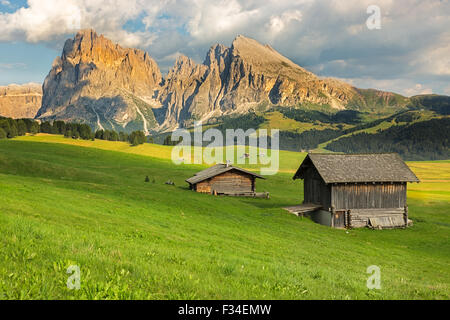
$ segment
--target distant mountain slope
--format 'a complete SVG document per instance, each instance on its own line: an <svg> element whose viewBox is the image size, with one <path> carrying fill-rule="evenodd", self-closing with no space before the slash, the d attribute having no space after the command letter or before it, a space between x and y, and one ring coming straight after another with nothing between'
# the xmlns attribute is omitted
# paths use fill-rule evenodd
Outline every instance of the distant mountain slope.
<svg viewBox="0 0 450 320"><path fill-rule="evenodd" d="M332 111L348 109L363 110L374 110L386 107L393 109L405 107L408 99L396 94L374 90L364 90L355 88L341 81L333 79L322 79L292 62L267 45L263 45L252 39L242 36L238 36L229 47L217 44L210 49L203 64L197 64L186 57L180 57L169 73L164 88L159 96L165 116L161 118L164 122L164 128L174 127L178 124L185 126L189 126L195 118L205 120L235 113L244 113L250 110L266 110L273 106L300 106L304 104L311 104L320 105Z"/></svg>
<svg viewBox="0 0 450 320"><path fill-rule="evenodd" d="M409 99L396 94L374 90L358 89L344 82L333 79L322 79L292 62L269 46L239 35L229 48L219 44L211 47L203 63L199 64L182 55L164 79L155 61L146 53L140 50L123 48L91 30L82 30L72 39L67 40L61 56L56 59L43 85L43 103L36 117L43 120L55 119L85 122L97 128L108 128L127 131L138 128L151 132L171 131L179 127L189 127L196 120L210 121L230 114L243 114L251 110L265 111L275 106L302 108L305 104L319 106L333 112L348 109L375 112L384 108L393 113L405 107Z"/></svg>
<svg viewBox="0 0 450 320"><path fill-rule="evenodd" d="M426 95L419 95L411 97L410 101L408 106L412 109L425 109L430 110L442 115L450 115L450 96L444 96L432 94Z"/></svg>
<svg viewBox="0 0 450 320"><path fill-rule="evenodd" d="M251 128L280 129L279 146L280 150L324 152L331 151L342 152L398 152L407 160L423 160L450 159L450 133L447 127L450 116L426 109L406 109L392 115L374 118L369 113L352 110L344 110L334 113L330 113L316 110L300 109L285 107L275 107L264 113L257 113L249 112L244 115L237 115L225 116L217 123L211 125L225 134L225 130L231 128L241 128L245 130Z"/></svg>
<svg viewBox="0 0 450 320"><path fill-rule="evenodd" d="M0 86L0 116L14 118L34 118L41 105L42 99L42 88L40 84L34 83L28 83L30 84L19 85L13 84L6 86Z"/></svg>
<svg viewBox="0 0 450 320"><path fill-rule="evenodd" d="M409 98L403 96L395 93L376 90L374 89L355 89L359 93L353 97L347 106L349 108L358 110L375 111L380 111L380 109L386 108L391 109L397 107L397 109L406 107L409 102L410 102Z"/></svg>
<svg viewBox="0 0 450 320"><path fill-rule="evenodd" d="M332 151L351 153L370 152L398 152L405 160L431 160L450 159L450 117L435 119L404 125L397 125L375 133L361 133L342 138L329 144L326 148Z"/></svg>

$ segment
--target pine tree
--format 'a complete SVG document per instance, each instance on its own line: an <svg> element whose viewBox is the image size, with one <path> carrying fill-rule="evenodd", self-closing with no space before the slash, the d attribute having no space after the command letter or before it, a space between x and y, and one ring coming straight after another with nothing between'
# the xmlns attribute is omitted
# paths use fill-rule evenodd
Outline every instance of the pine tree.
<svg viewBox="0 0 450 320"><path fill-rule="evenodd" d="M139 139L137 135L134 135L131 145L132 143L132 146L137 146L141 143L139 143Z"/></svg>
<svg viewBox="0 0 450 320"><path fill-rule="evenodd" d="M64 121L62 121L58 120L53 123L53 127L56 128L55 130L57 134L65 134L66 129L66 125Z"/></svg>
<svg viewBox="0 0 450 320"><path fill-rule="evenodd" d="M17 136L18 134L17 126L15 124L11 126L10 125L10 129L8 133L7 132L7 137L9 138L13 138Z"/></svg>
<svg viewBox="0 0 450 320"><path fill-rule="evenodd" d="M125 133L121 131L119 134L119 140L124 142L128 141L128 135Z"/></svg>
<svg viewBox="0 0 450 320"><path fill-rule="evenodd" d="M17 125L18 135L21 136L25 135L27 131L27 127L24 121L20 119L18 120L17 121Z"/></svg>
<svg viewBox="0 0 450 320"><path fill-rule="evenodd" d="M66 130L65 134L64 135L65 138L69 138L72 137L72 131L70 130Z"/></svg>
<svg viewBox="0 0 450 320"><path fill-rule="evenodd" d="M7 135L4 129L0 127L0 139L6 139L7 137Z"/></svg>
<svg viewBox="0 0 450 320"><path fill-rule="evenodd" d="M33 135L37 134L39 131L39 124L35 121L33 121L30 126L29 132Z"/></svg>
<svg viewBox="0 0 450 320"><path fill-rule="evenodd" d="M42 123L41 122L40 130L41 132L46 133L52 133L52 124L51 126L50 122L46 121Z"/></svg>
<svg viewBox="0 0 450 320"><path fill-rule="evenodd" d="M109 130L105 130L103 133L103 135L102 139L105 140L109 140L111 135L111 132Z"/></svg>
<svg viewBox="0 0 450 320"><path fill-rule="evenodd" d="M102 130L97 130L95 133L95 138L98 139L103 139L103 135L104 131Z"/></svg>
<svg viewBox="0 0 450 320"><path fill-rule="evenodd" d="M89 125L85 124L81 124L79 128L80 136L82 139L87 140L91 138L91 129Z"/></svg>
<svg viewBox="0 0 450 320"><path fill-rule="evenodd" d="M51 134L59 134L59 132L58 128L54 123L51 128Z"/></svg>
<svg viewBox="0 0 450 320"><path fill-rule="evenodd" d="M110 139L108 140L113 141L118 141L119 139L119 135L116 133L118 132L112 131L110 137Z"/></svg>

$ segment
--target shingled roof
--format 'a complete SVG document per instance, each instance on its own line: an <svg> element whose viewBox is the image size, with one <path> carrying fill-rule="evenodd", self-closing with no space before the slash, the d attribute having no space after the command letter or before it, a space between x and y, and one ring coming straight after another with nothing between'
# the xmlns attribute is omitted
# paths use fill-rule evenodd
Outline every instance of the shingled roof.
<svg viewBox="0 0 450 320"><path fill-rule="evenodd" d="M186 180L189 184L195 184L197 183L213 177L232 170L236 170L255 177L257 178L264 179L266 178L246 170L230 165L220 163L213 166L197 173L192 177Z"/></svg>
<svg viewBox="0 0 450 320"><path fill-rule="evenodd" d="M316 154L312 153L307 155L292 179L304 179L303 174L306 168L312 165L316 168L319 174L326 183L347 183L370 182L419 182L419 180L397 153L361 154Z"/></svg>

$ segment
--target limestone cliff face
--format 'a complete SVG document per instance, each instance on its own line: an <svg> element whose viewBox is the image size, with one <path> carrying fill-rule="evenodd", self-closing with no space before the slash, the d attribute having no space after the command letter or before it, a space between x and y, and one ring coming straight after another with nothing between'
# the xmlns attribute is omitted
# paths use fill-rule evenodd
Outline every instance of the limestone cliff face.
<svg viewBox="0 0 450 320"><path fill-rule="evenodd" d="M292 106L307 102L328 105L332 108L344 109L352 97L359 93L351 86L339 81L330 79L321 79L291 61L277 52L269 46L261 44L254 40L239 35L233 42L231 47L216 45L210 49L203 64L199 65L184 57L179 59L169 74L164 88L159 95L160 102L166 110L165 118L162 128L173 127L177 124L188 125L195 119L207 120L210 118L232 113L242 113L259 106Z"/></svg>
<svg viewBox="0 0 450 320"><path fill-rule="evenodd" d="M38 119L74 121L89 123L96 128L113 129L119 131L143 130L147 133L151 131L168 131L189 126L196 120L207 121L224 115L244 113L252 109L263 111L273 106L298 106L304 103L314 103L336 109L371 107L376 104L394 105L400 100L397 96L387 93L359 90L343 82L332 79L322 79L292 62L269 46L239 35L229 47L218 44L211 47L203 63L199 64L184 56L180 56L164 80L156 63L147 53L140 50L123 48L91 30L85 30L66 41L61 57L56 58L43 86L42 107L37 114Z"/></svg>
<svg viewBox="0 0 450 320"><path fill-rule="evenodd" d="M12 84L7 86L0 86L0 116L18 119L19 118L34 118L41 106L42 98L42 88L40 84L30 83L29 84L19 85Z"/></svg>
<svg viewBox="0 0 450 320"><path fill-rule="evenodd" d="M148 131L148 128L154 126L155 122L151 107L146 101L152 99L155 90L161 81L162 77L156 62L145 52L137 49L125 49L91 30L83 30L73 38L66 41L61 57L56 58L50 72L43 83L43 96L42 107L36 116L40 119L57 119L69 121L80 121L89 123L98 128L121 130L138 128Z"/></svg>
<svg viewBox="0 0 450 320"><path fill-rule="evenodd" d="M157 119L163 122L163 127L169 129L177 127L179 123L192 117L194 108L202 103L203 94L199 94L199 86L203 83L205 75L208 70L206 66L197 64L192 60L184 56L180 56L177 60L173 68L170 70L158 96L158 99L165 111L163 119Z"/></svg>

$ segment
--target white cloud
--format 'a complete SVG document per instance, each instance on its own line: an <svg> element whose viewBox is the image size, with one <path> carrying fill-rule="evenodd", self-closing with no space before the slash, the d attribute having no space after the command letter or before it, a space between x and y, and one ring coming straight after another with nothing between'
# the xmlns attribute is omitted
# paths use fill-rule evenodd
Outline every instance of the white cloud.
<svg viewBox="0 0 450 320"><path fill-rule="evenodd" d="M243 34L269 44L295 62L324 76L334 76L353 80L356 86L364 86L370 79L392 85L403 93L417 91L415 85L419 83L426 89L433 87L433 92L445 92L450 80L450 35L450 5L448 0L269 0L265 1L253 0L99 0L28 0L28 6L18 9L12 13L0 13L0 41L13 41L42 42L61 48L64 40L75 33L80 28L92 28L124 46L146 49L167 68L170 59L182 52L201 62L209 46L217 42L228 45L237 34ZM367 7L374 4L381 8L382 30L367 30ZM128 21L134 21L142 27L127 27Z"/></svg>
<svg viewBox="0 0 450 320"><path fill-rule="evenodd" d="M416 57L411 63L411 67L415 68L422 73L426 73L435 75L440 76L450 76L450 32L443 34L435 46L427 48Z"/></svg>
<svg viewBox="0 0 450 320"><path fill-rule="evenodd" d="M407 88L403 90L403 91L406 96L410 96L422 94L432 94L433 92L431 88L423 88L425 87L421 84L417 84L412 88Z"/></svg>
<svg viewBox="0 0 450 320"><path fill-rule="evenodd" d="M59 1L39 0L29 0L29 8L21 8L12 14L6 13L0 15L0 28L3 32L0 35L0 40L14 40L23 39L29 42L47 41L53 36L62 34L66 34L80 28L81 18L81 12L78 6L72 1L63 2Z"/></svg>
<svg viewBox="0 0 450 320"><path fill-rule="evenodd" d="M285 29L288 24L292 21L299 21L299 23L302 19L302 14L300 10L294 10L292 11L288 11L284 12L280 15L275 15L271 16L268 26L269 32L270 32L276 35L277 34Z"/></svg>
<svg viewBox="0 0 450 320"><path fill-rule="evenodd" d="M235 32L252 20L259 14L260 8L245 8L236 0L212 2L210 1L198 0L193 2L193 6L195 7L195 13L187 22L187 29L191 36L195 38L206 39L214 39L216 36L231 32Z"/></svg>
<svg viewBox="0 0 450 320"><path fill-rule="evenodd" d="M0 69L20 69L26 68L26 64L22 63L1 63L0 61Z"/></svg>
<svg viewBox="0 0 450 320"><path fill-rule="evenodd" d="M28 7L23 7L12 13L0 13L0 41L13 41L22 40L33 43L55 41L74 33L83 28L93 28L126 45L150 44L153 35L146 32L128 32L123 29L124 24L129 20L137 17L142 12L140 1L131 1L83 0L68 0L64 1L52 0L28 0Z"/></svg>
<svg viewBox="0 0 450 320"><path fill-rule="evenodd" d="M184 54L178 51L174 53L166 56L158 60L165 62L171 62L175 61L178 57L184 55Z"/></svg>
<svg viewBox="0 0 450 320"><path fill-rule="evenodd" d="M10 1L5 0L1 0L0 3L2 5L8 7L12 7Z"/></svg>
<svg viewBox="0 0 450 320"><path fill-rule="evenodd" d="M416 95L425 94L432 94L434 90L430 87L420 83L416 83L411 79L376 79L368 77L363 78L338 78L341 80L358 87L368 89L375 89L385 91L389 91L398 93L408 97Z"/></svg>
<svg viewBox="0 0 450 320"><path fill-rule="evenodd" d="M443 94L450 95L450 86L449 86L445 88L444 88L443 92L445 93Z"/></svg>

